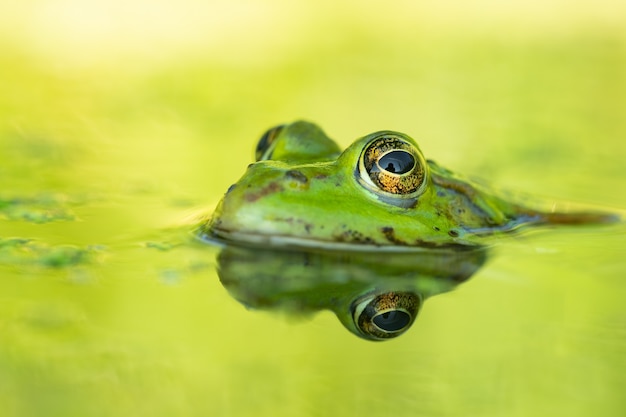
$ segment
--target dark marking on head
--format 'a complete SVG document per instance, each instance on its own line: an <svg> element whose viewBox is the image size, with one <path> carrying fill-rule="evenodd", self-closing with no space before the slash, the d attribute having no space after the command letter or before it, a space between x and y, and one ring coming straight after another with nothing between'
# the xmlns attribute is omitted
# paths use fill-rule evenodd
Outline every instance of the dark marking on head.
<svg viewBox="0 0 626 417"><path fill-rule="evenodd" d="M261 198L274 193L278 192L283 191L283 186L276 182L272 182L259 190L253 192L249 192L245 194L245 200L249 202L254 202Z"/></svg>
<svg viewBox="0 0 626 417"><path fill-rule="evenodd" d="M292 179L303 184L305 184L309 181L305 174L298 170L289 170L285 172L285 176L290 179Z"/></svg>
<svg viewBox="0 0 626 417"><path fill-rule="evenodd" d="M398 245L407 245L407 242L404 241L400 239L395 235L395 231L393 227L387 226L383 227L381 227L381 231L387 240L392 243Z"/></svg>
<svg viewBox="0 0 626 417"><path fill-rule="evenodd" d="M359 231L350 229L344 232L339 236L340 240L344 242L357 243L366 244L370 244L375 243L371 237L365 235Z"/></svg>
<svg viewBox="0 0 626 417"><path fill-rule="evenodd" d="M232 190L236 188L237 184L233 184L227 189L226 194L230 193Z"/></svg>
<svg viewBox="0 0 626 417"><path fill-rule="evenodd" d="M453 237L457 237L459 236L459 232L455 230L449 230L448 232L449 236Z"/></svg>
<svg viewBox="0 0 626 417"><path fill-rule="evenodd" d="M440 243L425 241L421 239L416 239L414 243L415 246L427 248L432 248L434 249L439 248L443 248L447 246L448 245Z"/></svg>
<svg viewBox="0 0 626 417"><path fill-rule="evenodd" d="M440 228L437 226L433 226L433 230L438 231L440 231Z"/></svg>

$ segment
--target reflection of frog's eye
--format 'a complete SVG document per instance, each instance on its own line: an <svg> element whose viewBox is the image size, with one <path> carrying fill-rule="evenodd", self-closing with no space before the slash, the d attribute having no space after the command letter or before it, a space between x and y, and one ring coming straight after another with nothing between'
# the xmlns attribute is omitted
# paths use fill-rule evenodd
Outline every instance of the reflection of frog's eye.
<svg viewBox="0 0 626 417"><path fill-rule="evenodd" d="M390 292L377 295L372 295L357 302L354 306L352 312L354 321L359 332L365 337L374 340L383 340L395 337L401 334L411 326L419 309L421 301L417 294L404 292Z"/></svg>
<svg viewBox="0 0 626 417"><path fill-rule="evenodd" d="M280 133L285 127L285 125L280 125L272 128L265 132L261 137L258 142L255 153L255 160L258 161L271 159L272 153L276 139Z"/></svg>
<svg viewBox="0 0 626 417"><path fill-rule="evenodd" d="M384 134L380 136L376 136L364 149L359 160L359 173L360 183L375 192L386 202L404 207L410 206L423 191L426 183L426 164L419 150L410 142L395 134Z"/></svg>

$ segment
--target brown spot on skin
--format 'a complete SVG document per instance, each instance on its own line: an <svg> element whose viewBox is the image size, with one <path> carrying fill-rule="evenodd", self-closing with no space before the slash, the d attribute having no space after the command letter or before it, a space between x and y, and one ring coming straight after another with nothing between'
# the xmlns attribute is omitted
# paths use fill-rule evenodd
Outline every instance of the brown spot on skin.
<svg viewBox="0 0 626 417"><path fill-rule="evenodd" d="M285 172L285 176L290 179L292 179L303 184L305 184L308 182L308 178L301 171L295 170L290 170Z"/></svg>
<svg viewBox="0 0 626 417"><path fill-rule="evenodd" d="M420 239L416 239L414 243L415 245L419 247L436 248L445 247L445 244L439 244L432 242L428 242Z"/></svg>
<svg viewBox="0 0 626 417"><path fill-rule="evenodd" d="M381 231L387 240L392 243L398 245L406 245L408 244L404 241L396 237L394 228L392 227L386 226L388 227L383 227L382 226Z"/></svg>
<svg viewBox="0 0 626 417"><path fill-rule="evenodd" d="M336 240L342 242L356 243L363 244L371 244L375 243L371 237L363 235L361 232L355 230L349 229L333 237Z"/></svg>
<svg viewBox="0 0 626 417"><path fill-rule="evenodd" d="M329 176L326 174L316 174L314 178L318 180L322 180L327 178Z"/></svg>
<svg viewBox="0 0 626 417"><path fill-rule="evenodd" d="M278 192L283 191L283 186L276 182L273 182L257 191L245 193L245 200L248 202L254 202L261 198L274 193Z"/></svg>

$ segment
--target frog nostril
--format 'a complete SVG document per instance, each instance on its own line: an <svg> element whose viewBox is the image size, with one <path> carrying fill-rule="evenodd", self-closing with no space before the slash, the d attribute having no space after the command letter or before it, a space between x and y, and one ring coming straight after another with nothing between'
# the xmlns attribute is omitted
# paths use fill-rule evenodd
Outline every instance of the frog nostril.
<svg viewBox="0 0 626 417"><path fill-rule="evenodd" d="M227 189L226 194L230 193L235 187L236 189L237 184L233 184Z"/></svg>

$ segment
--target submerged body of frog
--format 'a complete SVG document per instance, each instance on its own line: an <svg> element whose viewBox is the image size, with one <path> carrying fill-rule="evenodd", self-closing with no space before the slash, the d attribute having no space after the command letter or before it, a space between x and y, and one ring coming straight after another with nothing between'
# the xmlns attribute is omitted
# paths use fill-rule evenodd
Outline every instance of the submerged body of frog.
<svg viewBox="0 0 626 417"><path fill-rule="evenodd" d="M376 132L359 139L343 151L314 124L302 121L269 129L258 143L255 163L251 164L242 178L228 190L211 218L201 228L204 237L232 243L260 245L267 247L297 247L369 250L402 250L418 248L460 248L480 244L483 236L512 230L524 225L604 223L616 219L612 215L591 212L565 213L542 211L511 201L486 187L459 176L425 159L415 141L404 134L391 131Z"/></svg>

